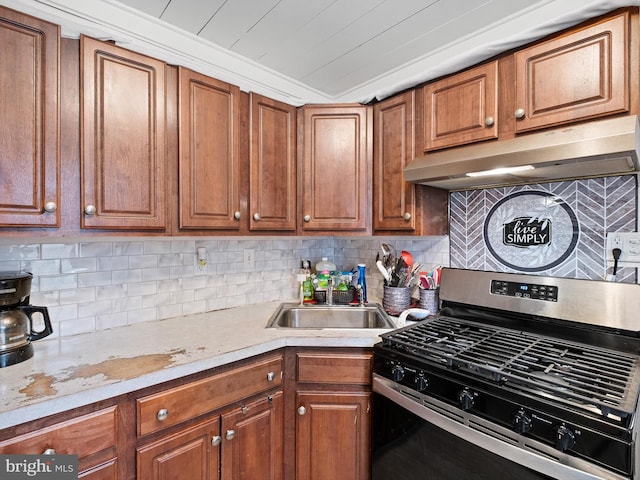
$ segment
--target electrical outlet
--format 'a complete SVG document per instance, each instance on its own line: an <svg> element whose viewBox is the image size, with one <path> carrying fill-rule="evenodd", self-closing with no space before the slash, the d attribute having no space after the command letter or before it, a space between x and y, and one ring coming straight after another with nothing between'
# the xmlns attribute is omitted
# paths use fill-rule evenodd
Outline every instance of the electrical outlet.
<svg viewBox="0 0 640 480"><path fill-rule="evenodd" d="M244 252L244 268L247 270L251 270L255 269L255 250L253 249L245 249Z"/></svg>
<svg viewBox="0 0 640 480"><path fill-rule="evenodd" d="M618 248L622 251L618 263L619 266L640 266L640 232L614 232L612 233L607 233L607 260L612 263L614 261L612 252L614 248Z"/></svg>

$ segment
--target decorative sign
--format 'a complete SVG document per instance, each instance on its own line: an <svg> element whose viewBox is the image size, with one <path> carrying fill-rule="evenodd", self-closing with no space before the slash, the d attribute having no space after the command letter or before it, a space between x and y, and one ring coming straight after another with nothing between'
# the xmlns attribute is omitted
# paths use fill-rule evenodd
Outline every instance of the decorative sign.
<svg viewBox="0 0 640 480"><path fill-rule="evenodd" d="M578 242L579 228L576 214L562 198L544 191L521 191L512 194L497 202L488 215L484 225L484 239L490 253L501 263L517 271L536 272L547 270L564 262L574 250Z"/></svg>

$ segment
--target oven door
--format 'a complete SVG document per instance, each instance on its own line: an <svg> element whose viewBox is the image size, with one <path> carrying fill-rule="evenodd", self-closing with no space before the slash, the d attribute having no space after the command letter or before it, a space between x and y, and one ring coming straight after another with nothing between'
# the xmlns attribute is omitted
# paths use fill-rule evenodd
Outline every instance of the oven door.
<svg viewBox="0 0 640 480"><path fill-rule="evenodd" d="M414 392L408 392L404 387L374 373L372 480L400 479L405 480L423 480L427 479L450 480L468 479L473 480L526 480L539 479L594 480L609 479L622 480L626 478L607 472L589 473L558 462L503 441L467 426L423 405Z"/></svg>

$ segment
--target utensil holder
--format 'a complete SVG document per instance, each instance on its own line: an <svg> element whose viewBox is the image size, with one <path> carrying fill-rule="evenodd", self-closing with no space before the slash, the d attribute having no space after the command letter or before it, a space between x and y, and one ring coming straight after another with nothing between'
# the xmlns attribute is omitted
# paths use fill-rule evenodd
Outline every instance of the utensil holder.
<svg viewBox="0 0 640 480"><path fill-rule="evenodd" d="M411 287L393 287L384 285L383 290L383 307L388 314L397 316L410 307L411 303Z"/></svg>
<svg viewBox="0 0 640 480"><path fill-rule="evenodd" d="M430 311L430 315L437 315L439 308L439 289L437 288L435 289L420 289L420 297L419 304L420 308Z"/></svg>

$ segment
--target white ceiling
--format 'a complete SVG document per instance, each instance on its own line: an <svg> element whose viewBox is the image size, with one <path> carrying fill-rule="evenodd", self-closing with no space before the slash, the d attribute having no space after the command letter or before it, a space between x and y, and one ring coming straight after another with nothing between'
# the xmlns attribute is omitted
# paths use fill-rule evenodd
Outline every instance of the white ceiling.
<svg viewBox="0 0 640 480"><path fill-rule="evenodd" d="M104 39L111 39L128 48L153 55L173 64L181 64L240 86L292 104L369 101L473 64L501 52L620 6L638 4L640 0L119 0L0 0L1 4L62 24L63 35L73 37L82 33Z"/></svg>

